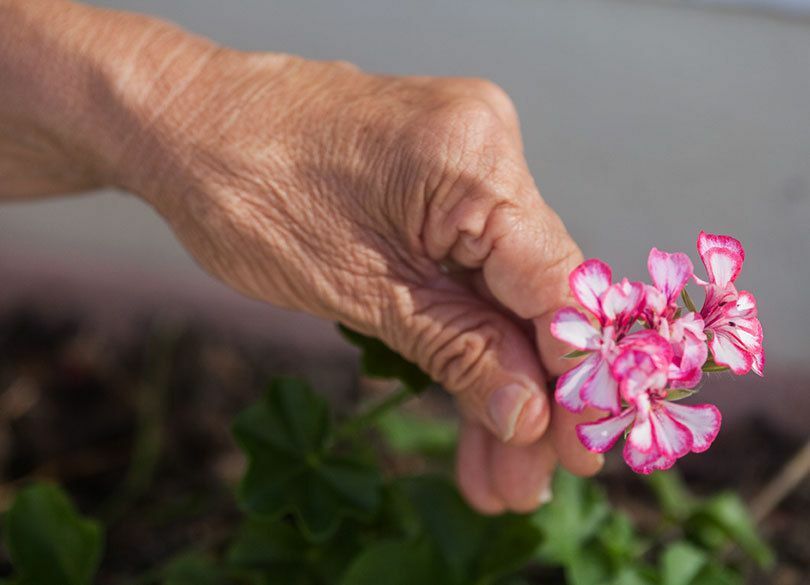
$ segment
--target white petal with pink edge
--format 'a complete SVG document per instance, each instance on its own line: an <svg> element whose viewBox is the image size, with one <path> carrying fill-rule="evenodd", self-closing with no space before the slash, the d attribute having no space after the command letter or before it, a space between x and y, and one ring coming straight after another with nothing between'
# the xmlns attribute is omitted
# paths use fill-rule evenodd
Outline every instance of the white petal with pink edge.
<svg viewBox="0 0 810 585"><path fill-rule="evenodd" d="M757 305L756 300L753 294L747 291L740 291L733 309L735 315L750 317L756 317L757 313Z"/></svg>
<svg viewBox="0 0 810 585"><path fill-rule="evenodd" d="M576 430L578 436L583 445L592 452L603 453L607 451L614 445L625 430L633 421L636 412L634 408L628 408L619 415L608 417L592 423L585 423L577 425Z"/></svg>
<svg viewBox="0 0 810 585"><path fill-rule="evenodd" d="M591 355L575 367L559 377L556 385L555 396L556 401L567 409L573 412L579 412L583 410L586 405L579 396L583 385L592 375L603 360L601 354L596 353Z"/></svg>
<svg viewBox="0 0 810 585"><path fill-rule="evenodd" d="M652 426L649 414L647 417L636 417L633 427L628 435L627 440L637 452L649 453L654 449L655 445Z"/></svg>
<svg viewBox="0 0 810 585"><path fill-rule="evenodd" d="M593 327L588 318L582 313L572 308L564 308L557 311L551 324L551 332L554 337L569 344L581 350L596 349L600 346L601 335L597 329Z"/></svg>
<svg viewBox="0 0 810 585"><path fill-rule="evenodd" d="M591 377L584 382L580 391L580 397L583 401L596 408L609 411L614 414L620 412L621 406L618 386L618 382L613 378L608 361L603 359L600 364L596 367Z"/></svg>
<svg viewBox="0 0 810 585"><path fill-rule="evenodd" d="M764 376L765 356L764 349L760 349L753 357L752 369L756 374L760 376Z"/></svg>
<svg viewBox="0 0 810 585"><path fill-rule="evenodd" d="M692 451L697 453L708 449L718 434L720 429L722 418L720 411L713 405L708 404L698 405L686 405L664 400L661 405L673 419L685 427L690 433L692 437Z"/></svg>
<svg viewBox="0 0 810 585"><path fill-rule="evenodd" d="M612 272L609 265L598 259L588 259L572 271L569 277L569 283L572 293L580 304L596 316L601 319L602 313L600 298L610 285L612 280Z"/></svg>
<svg viewBox="0 0 810 585"><path fill-rule="evenodd" d="M703 257L705 266L711 282L721 288L725 287L730 283L735 281L741 270L743 262L742 257L738 254L730 250L723 248L710 248Z"/></svg>
<svg viewBox="0 0 810 585"><path fill-rule="evenodd" d="M676 459L688 453L692 448L693 441L691 432L682 424L669 415L668 411L664 409L658 401L651 414L650 418L655 446L658 452L669 459Z"/></svg>
<svg viewBox="0 0 810 585"><path fill-rule="evenodd" d="M698 238L697 247L699 254L702 259L708 250L714 248L720 248L727 249L737 254L744 260L745 256L744 248L738 239L725 235L721 235L711 234L701 231Z"/></svg>
<svg viewBox="0 0 810 585"><path fill-rule="evenodd" d="M628 440L625 444L623 451L623 458L630 468L637 473L644 474L649 474L658 469L671 463L660 453L654 450L647 452L640 451Z"/></svg>
<svg viewBox="0 0 810 585"><path fill-rule="evenodd" d="M644 285L639 282L631 282L626 279L622 281L612 285L606 290L601 300L602 312L609 322L618 322L629 323L635 320L645 300L645 294Z"/></svg>
<svg viewBox="0 0 810 585"><path fill-rule="evenodd" d="M676 300L681 291L694 273L692 262L685 253L668 253L652 247L648 259L648 269L652 280L656 288L662 292L670 303Z"/></svg>
<svg viewBox="0 0 810 585"><path fill-rule="evenodd" d="M714 360L717 364L729 367L734 374L741 375L747 373L752 367L753 358L751 354L736 344L732 338L721 331L714 330L714 335L709 344Z"/></svg>

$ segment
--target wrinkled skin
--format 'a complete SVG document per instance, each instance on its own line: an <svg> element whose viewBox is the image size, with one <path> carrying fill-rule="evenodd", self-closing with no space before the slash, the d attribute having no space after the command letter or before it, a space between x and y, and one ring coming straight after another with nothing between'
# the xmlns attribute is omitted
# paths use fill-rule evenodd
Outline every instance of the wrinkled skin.
<svg viewBox="0 0 810 585"><path fill-rule="evenodd" d="M59 24L41 14L64 10L60 22L71 22L54 49L68 53L67 62L93 63L94 82L65 92L82 106L63 121L43 89L20 82L0 107L0 168L7 179L0 187L0 196L18 198L114 184L139 195L167 220L182 243L208 272L248 296L335 321L377 338L419 365L456 398L463 420L457 468L459 486L470 503L484 513L531 510L550 497L549 480L558 460L577 474L595 474L602 461L580 445L573 427L594 413L572 414L550 403L546 382L572 365L559 357L567 350L548 333L554 311L569 302L567 275L583 258L556 214L543 202L524 159L516 110L501 88L479 79L373 76L345 63L309 61L284 55L244 53L221 48L155 20L63 3L40 0L15 4L39 39ZM46 87L68 82L58 70L39 75ZM0 55L23 50L13 39L0 47ZM92 43L69 40L103 27ZM82 92L92 86L92 100Z"/></svg>

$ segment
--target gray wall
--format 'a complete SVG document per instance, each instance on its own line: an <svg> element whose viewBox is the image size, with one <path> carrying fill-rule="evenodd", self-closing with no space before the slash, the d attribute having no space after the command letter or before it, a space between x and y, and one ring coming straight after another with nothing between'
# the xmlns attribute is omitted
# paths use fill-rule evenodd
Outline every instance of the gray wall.
<svg viewBox="0 0 810 585"><path fill-rule="evenodd" d="M806 349L810 340L810 269L810 111L810 22L741 11L705 9L684 5L603 0L448 0L444 2L376 0L219 1L209 0L109 0L96 3L159 14L224 43L246 49L281 50L315 58L352 60L368 70L393 73L485 76L499 82L515 98L523 123L527 154L543 195L555 206L585 251L611 262L618 273L643 277L646 252L652 245L694 253L694 240L700 228L736 234L747 248L748 260L739 284L758 294L771 367L808 372ZM242 313L280 314L242 301L201 275L156 216L131 198L103 194L73 200L8 206L0 208L0 272L25 281L45 272L65 280L72 274L89 278L100 272L109 283L140 275L137 286L160 297L164 287L192 291L201 305L214 298L218 307L238 307Z"/></svg>

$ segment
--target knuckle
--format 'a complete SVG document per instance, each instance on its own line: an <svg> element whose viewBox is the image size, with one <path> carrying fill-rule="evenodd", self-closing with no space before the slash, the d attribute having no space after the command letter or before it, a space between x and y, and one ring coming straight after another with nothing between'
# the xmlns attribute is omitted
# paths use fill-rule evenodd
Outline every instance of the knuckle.
<svg viewBox="0 0 810 585"><path fill-rule="evenodd" d="M499 85L489 80L481 78L474 78L467 81L474 95L489 105L496 114L503 119L510 120L517 118L517 112L513 101L506 91Z"/></svg>
<svg viewBox="0 0 810 585"><path fill-rule="evenodd" d="M451 392L463 392L476 384L485 375L489 358L501 341L502 335L495 323L487 322L477 322L469 328L460 329L444 335L438 344L434 343L429 362L429 369L433 376Z"/></svg>

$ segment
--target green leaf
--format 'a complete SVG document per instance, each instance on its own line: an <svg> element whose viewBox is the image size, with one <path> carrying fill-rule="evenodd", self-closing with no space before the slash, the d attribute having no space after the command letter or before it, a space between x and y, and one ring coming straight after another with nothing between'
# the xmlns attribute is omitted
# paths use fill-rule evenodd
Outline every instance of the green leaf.
<svg viewBox="0 0 810 585"><path fill-rule="evenodd" d="M600 547L584 547L568 561L566 568L566 581L571 585L602 585L610 581L611 575L611 564L605 552Z"/></svg>
<svg viewBox="0 0 810 585"><path fill-rule="evenodd" d="M711 563L704 568L689 585L742 585L744 581L743 576L731 569L723 566L717 563Z"/></svg>
<svg viewBox="0 0 810 585"><path fill-rule="evenodd" d="M224 585L228 582L221 569L214 559L200 552L193 551L174 558L163 570L163 585Z"/></svg>
<svg viewBox="0 0 810 585"><path fill-rule="evenodd" d="M717 373L729 371L729 367L707 362L702 368L702 371L706 373Z"/></svg>
<svg viewBox="0 0 810 585"><path fill-rule="evenodd" d="M437 551L437 557L452 579L428 581L432 583L452 583L463 585L470 583L487 583L520 567L531 558L540 540L540 532L532 525L531 516L504 515L497 517L484 517L471 510L460 496L451 482L436 476L422 476L402 480L398 482L413 507L421 527L421 532Z"/></svg>
<svg viewBox="0 0 810 585"><path fill-rule="evenodd" d="M335 575L341 575L362 546L358 527L345 522L334 537L322 543L314 543L306 539L292 523L281 520L269 521L253 517L246 519L228 553L228 561L231 566L249 570L257 570L264 574L272 574L278 582L300 584L332 582Z"/></svg>
<svg viewBox="0 0 810 585"><path fill-rule="evenodd" d="M564 355L562 359L574 359L586 356L591 354L593 350L574 350Z"/></svg>
<svg viewBox="0 0 810 585"><path fill-rule="evenodd" d="M628 560L635 559L642 546L637 536L630 520L625 514L614 511L600 528L597 536L599 543L611 559L614 565L626 564Z"/></svg>
<svg viewBox="0 0 810 585"><path fill-rule="evenodd" d="M605 497L593 482L578 478L560 469L555 476L553 486L554 499L536 512L533 517L534 524L543 532L545 538L539 552L540 558L548 562L565 565L575 561L583 544L594 537L602 524L607 520L610 510Z"/></svg>
<svg viewBox="0 0 810 585"><path fill-rule="evenodd" d="M301 381L284 378L274 381L265 395L256 404L237 416L233 431L237 441L249 458L248 470L239 487L238 494L240 504L249 512L272 519L293 512L305 534L312 539L324 539L334 532L344 517L368 518L379 505L381 480L374 466L356 457L336 455L328 448L331 425L327 403Z"/></svg>
<svg viewBox="0 0 810 585"><path fill-rule="evenodd" d="M703 539L714 530L721 532L729 539L738 545L762 567L767 567L773 564L773 555L769 547L759 536L747 509L738 496L732 493L724 493L716 496L701 505L690 520L692 526L704 531Z"/></svg>
<svg viewBox="0 0 810 585"><path fill-rule="evenodd" d="M29 585L88 585L92 582L100 561L103 543L103 533L99 523L79 515L68 498L57 486L49 484L35 484L18 493L5 518L5 540L15 572L15 583Z"/></svg>
<svg viewBox="0 0 810 585"><path fill-rule="evenodd" d="M449 458L454 453L458 432L456 422L414 415L406 412L393 411L386 414L376 423L376 427L388 445L395 451L401 453L435 457Z"/></svg>
<svg viewBox="0 0 810 585"><path fill-rule="evenodd" d="M666 399L672 401L678 401L691 396L697 393L697 390L691 389L668 389Z"/></svg>
<svg viewBox="0 0 810 585"><path fill-rule="evenodd" d="M432 379L418 367L395 352L378 339L366 336L339 324L338 328L342 335L353 345L359 348L362 352L361 363L363 374L372 377L397 379L414 393L418 393L429 387L432 383Z"/></svg>
<svg viewBox="0 0 810 585"><path fill-rule="evenodd" d="M439 557L437 549L426 539L414 540L399 539L380 542L369 547L357 557L341 580L339 585L393 585L440 584L444 585L455 583L448 574Z"/></svg>
<svg viewBox="0 0 810 585"><path fill-rule="evenodd" d="M675 469L665 471L659 471L647 476L647 483L653 491L660 506L664 513L673 519L682 520L692 513L697 503L695 499L685 485L679 473Z"/></svg>
<svg viewBox="0 0 810 585"><path fill-rule="evenodd" d="M685 542L676 542L666 547L661 557L662 585L690 585L707 563L709 559L705 551Z"/></svg>

